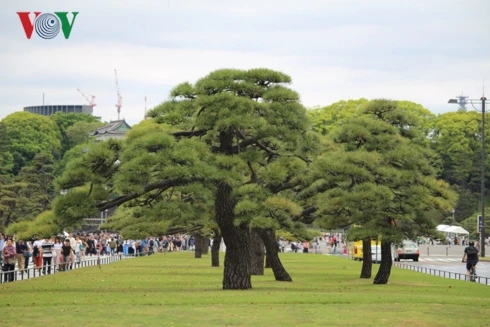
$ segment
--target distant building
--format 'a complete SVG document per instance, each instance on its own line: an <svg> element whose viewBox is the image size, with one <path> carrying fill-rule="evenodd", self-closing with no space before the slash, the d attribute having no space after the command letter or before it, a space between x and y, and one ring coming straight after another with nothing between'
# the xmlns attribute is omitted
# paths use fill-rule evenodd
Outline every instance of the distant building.
<svg viewBox="0 0 490 327"><path fill-rule="evenodd" d="M49 116L57 112L70 113L81 113L88 114L92 115L93 111L92 107L88 105L41 105L39 106L32 106L24 107L23 110L29 112L46 116Z"/></svg>
<svg viewBox="0 0 490 327"><path fill-rule="evenodd" d="M131 126L125 122L124 118L123 120L111 121L109 124L98 129L94 132L89 134L92 136L95 136L97 141L105 140L111 138L122 138L125 136L126 132L130 130Z"/></svg>

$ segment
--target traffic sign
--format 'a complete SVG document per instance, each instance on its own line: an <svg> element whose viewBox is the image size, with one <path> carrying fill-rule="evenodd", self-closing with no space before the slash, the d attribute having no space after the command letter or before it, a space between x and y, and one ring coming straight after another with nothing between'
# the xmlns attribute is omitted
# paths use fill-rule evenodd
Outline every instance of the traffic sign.
<svg viewBox="0 0 490 327"><path fill-rule="evenodd" d="M480 233L481 233L481 231L483 226L483 222L482 215L478 215L477 222L477 232Z"/></svg>

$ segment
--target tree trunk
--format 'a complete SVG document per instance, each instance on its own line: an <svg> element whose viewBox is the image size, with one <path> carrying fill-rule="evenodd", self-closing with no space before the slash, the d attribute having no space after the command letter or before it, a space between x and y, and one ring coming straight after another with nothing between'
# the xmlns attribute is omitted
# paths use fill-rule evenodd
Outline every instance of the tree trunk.
<svg viewBox="0 0 490 327"><path fill-rule="evenodd" d="M279 251L279 247L275 236L275 232L271 229L260 229L260 235L263 241L266 248L267 257L269 258L269 262L273 271L276 281L285 281L292 282L292 279L281 263L278 253Z"/></svg>
<svg viewBox="0 0 490 327"><path fill-rule="evenodd" d="M5 223L5 227L8 227L10 225L12 214L11 216L11 212L6 218Z"/></svg>
<svg viewBox="0 0 490 327"><path fill-rule="evenodd" d="M392 264L391 245L389 241L381 240L381 261L380 265L379 270L374 280L373 284L387 284L390 276Z"/></svg>
<svg viewBox="0 0 490 327"><path fill-rule="evenodd" d="M209 247L210 243L209 241L209 237L203 237L202 240L202 254L206 255L209 254Z"/></svg>
<svg viewBox="0 0 490 327"><path fill-rule="evenodd" d="M218 267L220 266L219 261L219 251L222 238L220 233L216 228L214 231L215 234L213 239L213 243L211 249L211 261L212 267Z"/></svg>
<svg viewBox="0 0 490 327"><path fill-rule="evenodd" d="M265 253L264 244L260 236L257 228L253 228L251 232L251 275L264 275L264 259Z"/></svg>
<svg viewBox="0 0 490 327"><path fill-rule="evenodd" d="M267 251L266 253L265 268L271 268L270 260L269 257L270 255Z"/></svg>
<svg viewBox="0 0 490 327"><path fill-rule="evenodd" d="M235 218L234 213L235 202L232 198L232 187L224 182L218 182L217 185L215 205L216 219L226 245L226 250L224 264L223 289L251 289L250 258L250 233L247 225L243 225L237 226L233 223Z"/></svg>
<svg viewBox="0 0 490 327"><path fill-rule="evenodd" d="M363 260L361 273L360 278L365 278L367 279L371 278L372 272L372 254L371 243L371 239L372 238L368 237L362 240L363 246Z"/></svg>
<svg viewBox="0 0 490 327"><path fill-rule="evenodd" d="M195 234L195 258L201 258L202 256L202 249L203 241L202 243L203 236L199 234Z"/></svg>

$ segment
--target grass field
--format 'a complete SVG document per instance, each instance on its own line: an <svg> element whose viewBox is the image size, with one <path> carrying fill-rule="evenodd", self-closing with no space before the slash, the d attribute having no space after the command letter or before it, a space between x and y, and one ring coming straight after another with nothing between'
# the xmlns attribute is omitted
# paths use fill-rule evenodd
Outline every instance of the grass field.
<svg viewBox="0 0 490 327"><path fill-rule="evenodd" d="M264 276L253 276L253 290L241 291L225 291L221 290L222 268L210 268L210 256L205 256L201 259L194 259L191 253L170 253L165 256L160 255L125 260L101 267L91 267L30 280L0 285L0 326L194 326L407 326L490 326L490 287L473 283L446 279L394 268L388 285L372 285L372 280L362 280L358 278L361 264L347 259L319 255L285 254L280 257L295 282L290 283L276 282L268 268Z"/></svg>

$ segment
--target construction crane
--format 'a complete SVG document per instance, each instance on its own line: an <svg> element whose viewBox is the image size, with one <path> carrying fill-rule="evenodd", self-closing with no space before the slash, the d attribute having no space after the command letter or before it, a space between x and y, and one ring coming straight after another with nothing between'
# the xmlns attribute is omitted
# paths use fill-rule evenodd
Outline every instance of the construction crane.
<svg viewBox="0 0 490 327"><path fill-rule="evenodd" d="M116 106L117 108L118 120L120 120L120 109L122 106L122 97L119 90L119 86L117 74L117 70L115 69L114 68L115 78L116 87L117 95L117 102Z"/></svg>
<svg viewBox="0 0 490 327"><path fill-rule="evenodd" d="M96 105L95 102L95 98L97 98L93 95L88 94L91 98L89 100L89 97L83 93L80 89L77 88L78 92L89 102L89 106L91 107L92 113L93 111L93 107L97 106Z"/></svg>

